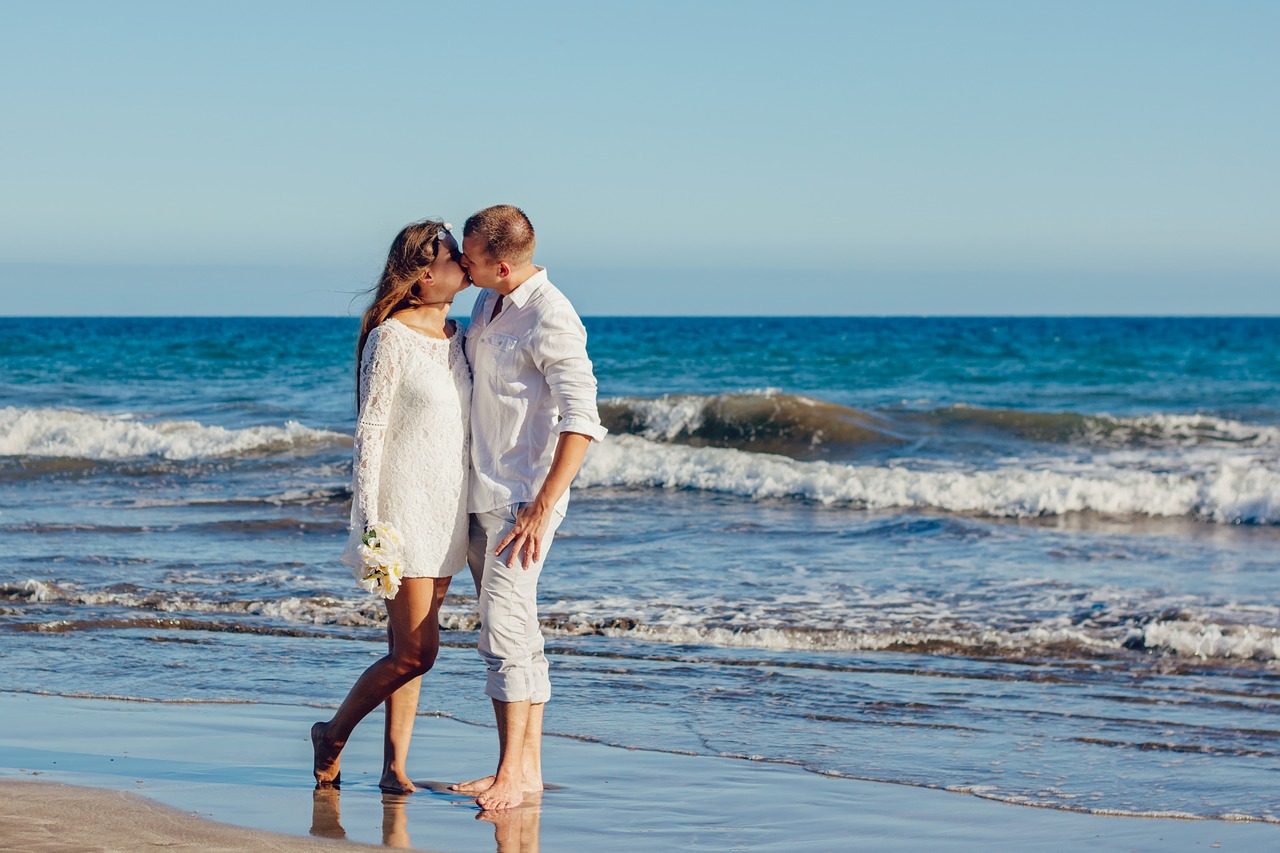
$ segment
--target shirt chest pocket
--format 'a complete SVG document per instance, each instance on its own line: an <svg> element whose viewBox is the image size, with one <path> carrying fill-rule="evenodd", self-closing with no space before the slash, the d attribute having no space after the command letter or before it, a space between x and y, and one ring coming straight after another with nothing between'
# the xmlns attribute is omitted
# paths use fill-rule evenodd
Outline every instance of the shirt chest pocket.
<svg viewBox="0 0 1280 853"><path fill-rule="evenodd" d="M516 361L520 342L518 338L509 335L499 334L491 334L481 339L481 346L485 357L490 363L496 375L510 381L516 377L517 371L517 365Z"/></svg>

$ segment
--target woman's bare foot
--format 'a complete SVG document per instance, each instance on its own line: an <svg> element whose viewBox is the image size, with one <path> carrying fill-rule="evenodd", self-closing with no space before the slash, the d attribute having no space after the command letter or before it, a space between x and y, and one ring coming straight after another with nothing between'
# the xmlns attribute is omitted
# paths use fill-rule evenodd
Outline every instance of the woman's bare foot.
<svg viewBox="0 0 1280 853"><path fill-rule="evenodd" d="M318 788L340 787L340 757L343 745L335 744L327 738L327 723L317 722L311 727L311 739L313 746L313 772Z"/></svg>
<svg viewBox="0 0 1280 853"><path fill-rule="evenodd" d="M482 778L452 785L449 786L449 790L453 792L476 795L487 790L491 787L496 779L496 775L491 775Z"/></svg>
<svg viewBox="0 0 1280 853"><path fill-rule="evenodd" d="M492 787L496 779L496 774L449 786L449 790L453 792L475 795L482 793ZM544 785L540 773L534 768L526 767L522 776L523 781L521 786L524 793L540 792L544 790Z"/></svg>
<svg viewBox="0 0 1280 853"><path fill-rule="evenodd" d="M401 773L388 768L383 771L379 784L380 789L384 794L403 795L411 794L417 790L413 782Z"/></svg>

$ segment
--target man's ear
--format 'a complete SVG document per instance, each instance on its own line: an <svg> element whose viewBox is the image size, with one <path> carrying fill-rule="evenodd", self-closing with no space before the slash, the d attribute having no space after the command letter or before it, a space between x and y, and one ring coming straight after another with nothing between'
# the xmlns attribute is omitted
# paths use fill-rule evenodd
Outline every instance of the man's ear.
<svg viewBox="0 0 1280 853"><path fill-rule="evenodd" d="M498 266L498 272L499 276L504 278L509 276L511 274L512 270L510 266L507 262L500 262Z"/></svg>

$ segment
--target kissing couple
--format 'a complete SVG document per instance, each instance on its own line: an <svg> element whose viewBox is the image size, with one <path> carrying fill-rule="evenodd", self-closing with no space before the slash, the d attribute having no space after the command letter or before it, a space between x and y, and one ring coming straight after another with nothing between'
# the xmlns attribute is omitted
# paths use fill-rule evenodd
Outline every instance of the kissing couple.
<svg viewBox="0 0 1280 853"><path fill-rule="evenodd" d="M426 220L408 225L397 234L362 320L357 348L357 424L354 441L351 531L342 561L352 566L359 584L386 599L389 652L362 672L332 718L311 727L316 787L338 787L341 752L356 725L379 704L386 704L382 791L408 794L416 789L405 771L422 676L431 669L439 649L439 610L454 575L468 567L475 585L480 624L477 648L486 668L485 692L492 700L500 742L496 773L449 788L475 797L482 810L509 810L543 789L541 747L545 705L552 695L536 607L537 582L569 501L569 487L591 443L605 437L596 405L597 384L587 352L585 327L568 299L549 281L546 269L534 263L535 233L527 215L511 204L482 209L466 220L461 248L445 221ZM482 289L465 332L447 316L455 296L472 284Z"/></svg>

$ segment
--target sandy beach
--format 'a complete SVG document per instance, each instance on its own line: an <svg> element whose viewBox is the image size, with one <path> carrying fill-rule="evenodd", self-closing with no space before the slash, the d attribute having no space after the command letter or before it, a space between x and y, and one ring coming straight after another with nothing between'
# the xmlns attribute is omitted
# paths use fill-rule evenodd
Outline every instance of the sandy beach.
<svg viewBox="0 0 1280 853"><path fill-rule="evenodd" d="M250 850L274 851L281 853L322 849L369 850L378 848L350 843L338 843L240 828L205 820L127 792L48 783L0 779L0 797L5 802L0 814L0 849L44 853L96 850L136 850L159 846L167 850L215 853Z"/></svg>
<svg viewBox="0 0 1280 853"><path fill-rule="evenodd" d="M493 750L493 730L433 717L421 718L410 772L424 789L408 797L384 797L376 787L380 742L377 716L357 731L345 757L342 791L314 793L309 776L308 723L324 713L315 709L263 704L146 703L0 693L0 836L5 850L132 850L159 845L181 850L276 850L333 849L333 840L406 849L441 851L624 850L826 850L865 847L880 850L1054 850L1273 849L1280 841L1280 827L1259 823L1106 817L995 803L971 794L823 777L791 767L759 762L626 750L564 738L549 739L545 759L556 785L541 802L502 816L483 815L470 801L442 790L442 784L482 770Z"/></svg>

